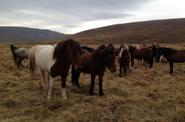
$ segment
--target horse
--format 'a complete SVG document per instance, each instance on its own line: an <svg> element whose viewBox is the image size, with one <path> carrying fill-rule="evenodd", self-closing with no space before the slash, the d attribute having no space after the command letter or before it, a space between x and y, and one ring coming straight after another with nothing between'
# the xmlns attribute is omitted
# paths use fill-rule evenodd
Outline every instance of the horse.
<svg viewBox="0 0 185 122"><path fill-rule="evenodd" d="M24 67L23 66L22 62L24 59L28 59L29 51L29 49L25 48L18 48L13 45L10 45L10 47L13 57L14 62L18 69L20 69L20 66Z"/></svg>
<svg viewBox="0 0 185 122"><path fill-rule="evenodd" d="M120 47L120 51L117 57L118 62L120 67L119 70L119 77L122 77L122 70L124 70L124 75L126 75L127 69L129 69L130 58L130 54L128 45L121 45Z"/></svg>
<svg viewBox="0 0 185 122"><path fill-rule="evenodd" d="M159 62L159 59L161 55L163 55L169 63L170 69L169 73L172 74L173 74L173 67L174 63L181 63L185 62L185 50L177 50L172 48L164 47L159 47L158 49L157 47L156 56L156 61Z"/></svg>
<svg viewBox="0 0 185 122"><path fill-rule="evenodd" d="M95 50L94 48L84 45L82 45L81 48L83 51L87 51L91 53ZM71 75L71 79L75 79L76 76L74 75L76 75L75 66L72 65ZM79 84L79 82L74 82L74 80L71 80L73 85L79 87L77 88L81 88Z"/></svg>
<svg viewBox="0 0 185 122"><path fill-rule="evenodd" d="M83 52L81 56L80 57L80 61L81 65L79 68L75 69L75 75L74 79L71 80L74 82L76 82L76 84L79 84L79 78L81 72L92 75L91 76L91 81L89 91L89 95L93 95L94 93L94 89L95 79L98 74L99 80L99 95L102 96L104 95L103 88L103 77L107 67L113 74L116 70L116 66L115 61L116 55L114 46L111 44L107 45L109 46L101 45L92 52L88 52L87 50L83 50Z"/></svg>
<svg viewBox="0 0 185 122"><path fill-rule="evenodd" d="M156 52L156 47L157 46L153 45L152 46L140 49L137 49L136 47L129 45L129 49L131 57L131 66L134 66L134 59L140 59L138 60L144 59L145 62L149 64L149 68L151 68L153 65L153 60L155 56Z"/></svg>
<svg viewBox="0 0 185 122"><path fill-rule="evenodd" d="M44 83L44 73L47 72L49 76L48 86L49 85L48 91L47 100L50 101L52 97L52 91L54 83L54 82L53 78L57 76L61 76L61 94L63 98L63 99L67 99L66 92L66 81L69 69L71 64L73 64L75 67L79 59L79 58L82 52L80 45L80 44L72 39L68 39L55 45L37 45L31 48L29 56L30 66L31 77L33 77L36 65L40 70L41 72L41 78Z"/></svg>

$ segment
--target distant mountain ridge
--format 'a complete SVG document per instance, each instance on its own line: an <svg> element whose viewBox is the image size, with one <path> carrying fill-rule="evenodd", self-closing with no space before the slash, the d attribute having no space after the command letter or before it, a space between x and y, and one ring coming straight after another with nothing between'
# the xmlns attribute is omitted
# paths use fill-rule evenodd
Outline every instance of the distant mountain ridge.
<svg viewBox="0 0 185 122"><path fill-rule="evenodd" d="M33 42L49 40L53 40L62 39L65 35L61 33L49 30L43 29L39 29L23 27L12 27L0 26L0 42Z"/></svg>
<svg viewBox="0 0 185 122"><path fill-rule="evenodd" d="M109 26L92 29L74 34L72 37L78 40L83 43L132 43L148 43L152 42L169 43L184 43L185 41L185 18L181 18L179 19L157 20L130 23L122 24L111 25Z"/></svg>

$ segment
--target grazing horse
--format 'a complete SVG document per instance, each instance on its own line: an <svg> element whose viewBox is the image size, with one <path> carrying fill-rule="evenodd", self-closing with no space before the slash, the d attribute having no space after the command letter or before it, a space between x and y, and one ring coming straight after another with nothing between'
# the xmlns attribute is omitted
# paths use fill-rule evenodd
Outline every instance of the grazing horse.
<svg viewBox="0 0 185 122"><path fill-rule="evenodd" d="M81 56L81 51L82 51L79 43L71 39L69 39L62 42L61 42L54 46L50 45L37 45L31 48L30 51L29 59L30 61L30 70L33 77L34 71L36 66L39 67L40 70L42 75L41 76L41 77L44 82L44 72L47 72L49 75L49 81L48 85L49 85L48 91L47 100L50 101L52 96L52 90L54 82L53 78L57 76L61 76L61 89L62 97L65 99L67 99L66 92L66 81L69 69L71 64L72 64L75 66L79 60L80 54Z"/></svg>
<svg viewBox="0 0 185 122"><path fill-rule="evenodd" d="M169 63L170 68L170 72L168 73L172 74L173 72L173 64L176 63L180 63L185 62L185 50L178 50L171 48L163 47L159 47L158 49L157 47L156 55L156 59L158 63L159 61L159 59L161 55L163 55Z"/></svg>
<svg viewBox="0 0 185 122"><path fill-rule="evenodd" d="M124 70L124 75L126 75L127 69L128 68L129 69L130 58L130 54L128 45L121 45L120 47L120 51L117 57L118 62L120 67L119 72L119 77L122 77L122 70Z"/></svg>
<svg viewBox="0 0 185 122"><path fill-rule="evenodd" d="M129 48L130 53L131 57L131 66L134 66L134 59L145 59L143 60L149 64L149 68L151 68L153 65L153 61L156 51L156 47L157 46L153 45L152 46L140 49L138 49L135 47L130 45Z"/></svg>
<svg viewBox="0 0 185 122"><path fill-rule="evenodd" d="M107 45L109 46L102 45L100 46L92 52L93 53L86 51L88 50L83 50L83 52L81 56L80 55L81 66L75 70L75 78L71 80L74 82L78 82L75 84L79 84L79 79L81 71L82 72L84 73L91 74L91 82L89 91L89 95L93 95L94 94L94 90L95 78L98 74L99 78L99 95L102 96L104 95L102 87L103 87L103 82L102 84L104 74L106 70L106 67L108 67L108 68L112 73L116 71L115 59L116 57L115 53L115 49L113 45L111 44Z"/></svg>
<svg viewBox="0 0 185 122"><path fill-rule="evenodd" d="M25 48L18 48L13 45L10 45L11 50L13 57L14 62L18 69L21 67L19 66L23 66L22 62L24 59L28 59L29 51L29 49Z"/></svg>

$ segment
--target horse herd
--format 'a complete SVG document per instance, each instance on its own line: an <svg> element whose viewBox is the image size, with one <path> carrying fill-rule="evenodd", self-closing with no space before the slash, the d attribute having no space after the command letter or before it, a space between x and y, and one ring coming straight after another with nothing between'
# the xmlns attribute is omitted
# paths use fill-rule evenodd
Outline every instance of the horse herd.
<svg viewBox="0 0 185 122"><path fill-rule="evenodd" d="M96 48L92 48L87 46L83 46L77 42L72 39L68 39L64 41L54 45L35 45L29 49L25 48L17 48L12 45L10 46L13 56L14 61L17 67L23 66L22 62L25 58L29 59L31 78L34 78L35 67L39 67L41 74L41 87L45 87L44 83L45 81L45 73L49 74L48 75L48 83L47 90L48 88L47 100L50 101L52 97L52 94L54 82L53 78L57 76L61 76L61 94L64 99L67 99L66 90L66 81L71 64L72 68L71 74L72 84L80 88L79 78L81 72L91 75L91 79L89 91L89 95L94 95L94 89L95 79L97 75L99 79L99 95L102 96L104 95L103 88L103 76L107 67L113 74L116 70L116 59L119 64L119 77L123 77L123 71L125 76L130 66L134 66L134 59L138 59L138 62L142 63L147 67L148 65L150 69L153 65L153 61L158 62L162 58L169 62L170 68L170 73L173 74L173 64L176 62L185 62L185 50L181 50L179 51L175 49L165 47L161 47L157 44L147 45L122 45L118 48L116 48L111 44L106 45L102 44Z"/></svg>

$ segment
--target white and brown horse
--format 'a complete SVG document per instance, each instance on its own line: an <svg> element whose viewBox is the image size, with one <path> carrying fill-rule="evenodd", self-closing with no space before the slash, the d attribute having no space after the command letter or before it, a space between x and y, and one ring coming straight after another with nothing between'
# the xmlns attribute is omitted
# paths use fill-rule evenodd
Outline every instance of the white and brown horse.
<svg viewBox="0 0 185 122"><path fill-rule="evenodd" d="M61 42L54 46L50 45L37 45L31 48L30 51L29 55L30 65L30 69L32 76L33 77L36 65L40 70L41 72L41 78L44 82L44 79L45 81L44 74L46 71L49 75L49 81L48 86L49 84L47 99L48 101L51 100L52 95L52 91L54 83L54 82L53 78L57 76L61 76L61 87L62 97L65 99L67 99L66 92L66 81L69 69L71 64L73 64L75 67L77 63L78 64L79 58L81 54L81 48L79 43L71 39L68 39L68 40Z"/></svg>

